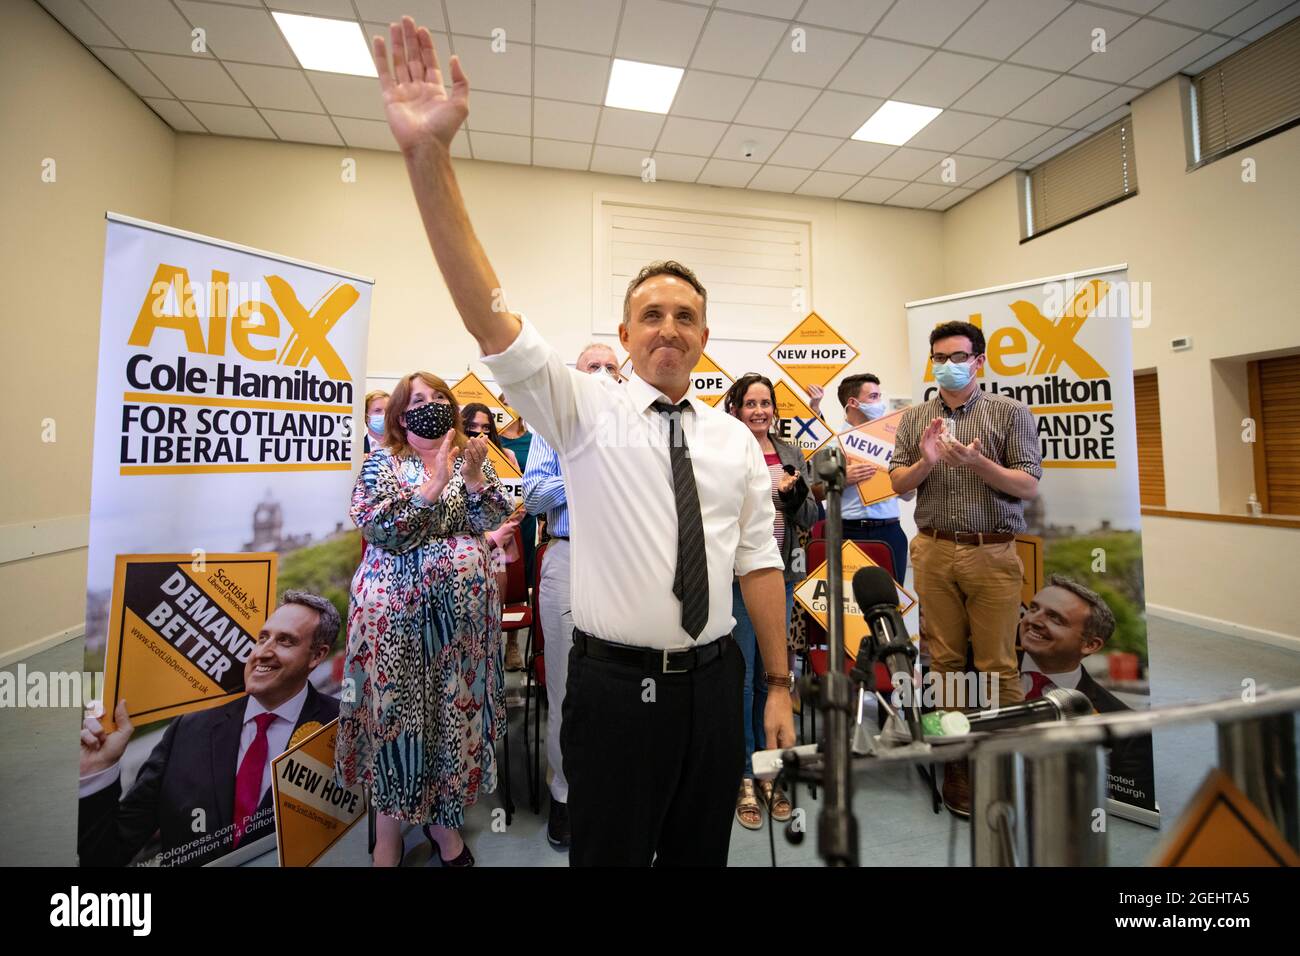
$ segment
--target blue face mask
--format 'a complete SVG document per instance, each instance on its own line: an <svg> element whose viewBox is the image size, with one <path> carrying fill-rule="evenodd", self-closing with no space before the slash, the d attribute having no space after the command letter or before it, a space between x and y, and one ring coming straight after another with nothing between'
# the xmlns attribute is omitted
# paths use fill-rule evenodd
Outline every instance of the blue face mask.
<svg viewBox="0 0 1300 956"><path fill-rule="evenodd" d="M382 434L384 430L385 416L381 414L380 415L370 416L367 420L370 431L377 435Z"/></svg>
<svg viewBox="0 0 1300 956"><path fill-rule="evenodd" d="M858 408L868 419L873 420L881 417L885 414L886 406L882 401L877 403L871 403L867 404L859 403Z"/></svg>
<svg viewBox="0 0 1300 956"><path fill-rule="evenodd" d="M951 362L933 365L935 379L942 388L951 391L960 391L968 385L973 377L972 360L964 364L955 364Z"/></svg>

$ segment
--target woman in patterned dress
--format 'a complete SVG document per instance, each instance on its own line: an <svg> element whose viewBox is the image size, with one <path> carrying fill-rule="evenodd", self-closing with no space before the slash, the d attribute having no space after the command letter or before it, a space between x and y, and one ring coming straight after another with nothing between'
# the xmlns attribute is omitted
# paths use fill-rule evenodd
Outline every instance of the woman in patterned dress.
<svg viewBox="0 0 1300 956"><path fill-rule="evenodd" d="M460 833L465 809L496 786L497 766L493 745L506 720L503 676L500 664L501 605L485 532L502 524L513 509L486 457L485 438L466 439L456 401L442 378L419 371L398 382L386 408L385 445L366 458L354 488L350 514L370 546L352 581L340 725L334 763L341 783L366 785L377 813L375 865L399 865L402 857L401 821L421 825L444 864L469 866L474 860Z"/></svg>

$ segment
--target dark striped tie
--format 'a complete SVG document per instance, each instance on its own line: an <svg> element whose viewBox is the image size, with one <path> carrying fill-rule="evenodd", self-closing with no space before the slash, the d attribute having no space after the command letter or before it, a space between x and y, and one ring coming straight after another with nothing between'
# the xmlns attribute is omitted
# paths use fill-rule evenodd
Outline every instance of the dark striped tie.
<svg viewBox="0 0 1300 956"><path fill-rule="evenodd" d="M663 401L655 401L652 407L668 420L670 439L670 457L678 525L678 551L673 591L682 604L681 617L682 627L694 641L699 637L709 617L709 588L704 536L697 487L682 421L682 412L690 405L685 400L676 405Z"/></svg>

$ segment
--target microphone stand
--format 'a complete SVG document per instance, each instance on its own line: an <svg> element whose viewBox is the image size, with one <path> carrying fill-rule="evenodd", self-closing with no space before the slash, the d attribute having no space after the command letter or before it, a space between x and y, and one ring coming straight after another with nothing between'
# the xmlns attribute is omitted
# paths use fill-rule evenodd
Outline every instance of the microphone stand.
<svg viewBox="0 0 1300 956"><path fill-rule="evenodd" d="M814 702L823 715L825 772L824 778L825 798L818 820L818 853L829 866L858 866L858 843L857 824L851 808L850 743L848 730L852 712L853 681L843 672L844 648L843 624L842 518L841 509L846 470L845 455L838 446L830 446L815 454L808 464L812 484L824 483L826 487L826 560L828 595L828 664L826 674L813 688Z"/></svg>

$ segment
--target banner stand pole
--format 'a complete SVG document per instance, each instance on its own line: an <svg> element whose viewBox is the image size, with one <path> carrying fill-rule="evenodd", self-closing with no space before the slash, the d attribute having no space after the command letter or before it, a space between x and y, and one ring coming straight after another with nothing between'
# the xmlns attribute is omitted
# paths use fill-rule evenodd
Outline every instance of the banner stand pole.
<svg viewBox="0 0 1300 956"><path fill-rule="evenodd" d="M1216 724L1219 766L1259 811L1276 826L1279 833L1294 848L1300 851L1300 814L1297 803L1297 772L1295 714L1284 713Z"/></svg>

